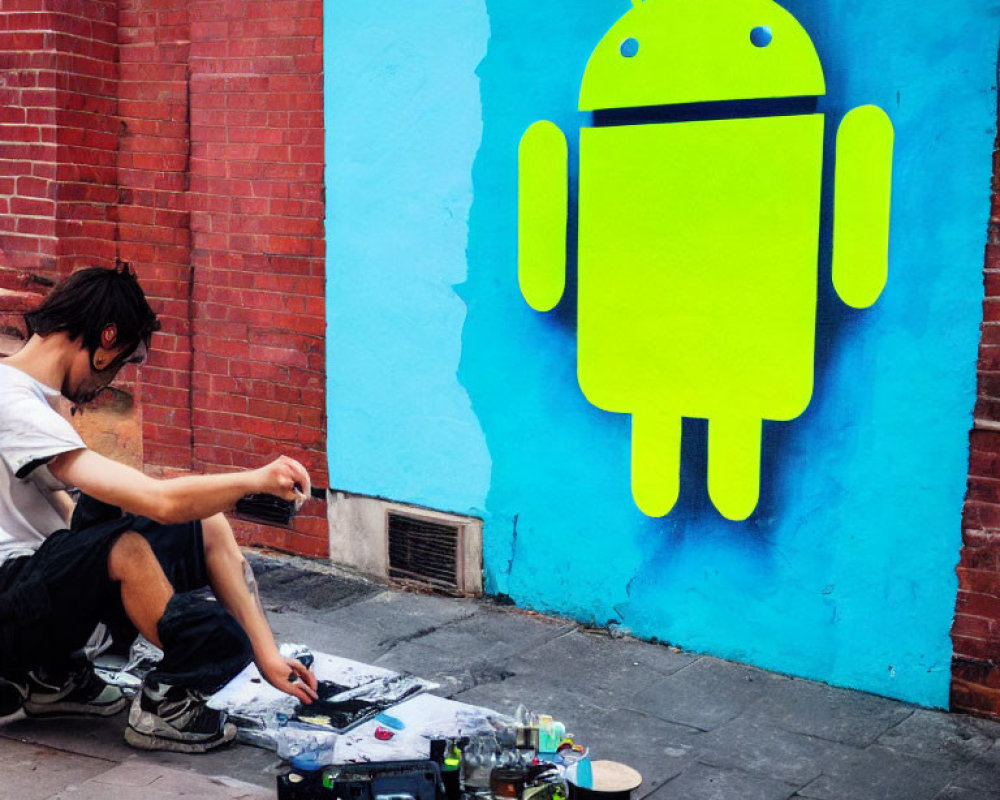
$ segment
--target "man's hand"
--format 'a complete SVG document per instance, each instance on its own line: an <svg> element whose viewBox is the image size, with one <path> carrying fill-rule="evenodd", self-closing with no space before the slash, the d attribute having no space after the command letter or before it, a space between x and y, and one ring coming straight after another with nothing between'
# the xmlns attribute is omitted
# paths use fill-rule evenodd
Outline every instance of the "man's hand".
<svg viewBox="0 0 1000 800"><path fill-rule="evenodd" d="M295 697L307 705L317 698L317 681L314 674L297 659L282 657L276 652L273 656L257 661L258 669L264 679L274 687L286 693Z"/></svg>
<svg viewBox="0 0 1000 800"><path fill-rule="evenodd" d="M311 482L307 471L301 463L287 456L281 456L265 466L254 471L255 475L259 482L261 492L278 496L286 500L305 500L311 496Z"/></svg>

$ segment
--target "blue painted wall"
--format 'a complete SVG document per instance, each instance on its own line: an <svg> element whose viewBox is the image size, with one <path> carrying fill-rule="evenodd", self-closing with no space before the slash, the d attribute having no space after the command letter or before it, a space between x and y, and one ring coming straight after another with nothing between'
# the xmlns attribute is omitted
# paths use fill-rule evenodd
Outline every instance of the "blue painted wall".
<svg viewBox="0 0 1000 800"><path fill-rule="evenodd" d="M842 114L859 104L877 103L891 115L896 133L890 276L886 290L872 310L847 310L829 287L828 219L819 266L820 291L815 394L807 413L790 423L765 423L761 505L747 522L727 522L709 503L705 488L705 427L697 421L685 422L681 498L667 518L648 519L635 508L629 490L629 419L590 407L576 384L573 291L550 315L535 314L520 298L516 279L516 151L521 132L536 119L552 119L568 134L574 164L577 130L591 120L574 109L586 57L608 27L631 6L628 0L423 0L325 0L328 177L329 457L332 487L483 516L486 590L508 594L520 604L764 667L935 706L947 705L960 524L973 400L992 146L996 131L995 83L999 0L857 3L846 0L787 0L784 4L811 34L825 68L828 143Z"/></svg>
<svg viewBox="0 0 1000 800"><path fill-rule="evenodd" d="M484 58L489 32L485 5L474 1L449 4L383 0L325 2L325 109L327 136L328 445L331 486L449 509L482 509L491 476L483 433L457 375L467 308L452 286L466 279L467 220L473 195L472 164L482 138L482 115L476 66Z"/></svg>

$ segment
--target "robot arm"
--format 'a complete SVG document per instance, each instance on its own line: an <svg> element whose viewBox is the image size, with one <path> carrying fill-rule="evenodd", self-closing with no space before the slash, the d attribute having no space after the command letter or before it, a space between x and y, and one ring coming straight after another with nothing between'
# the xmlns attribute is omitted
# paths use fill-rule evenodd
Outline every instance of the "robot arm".
<svg viewBox="0 0 1000 800"><path fill-rule="evenodd" d="M886 113L876 106L866 105L851 110L843 119L838 130L836 144L836 172L834 186L833 251L832 279L836 291L845 303L855 308L866 308L876 301L887 280L893 133L892 123Z"/></svg>
<svg viewBox="0 0 1000 800"><path fill-rule="evenodd" d="M531 125L521 138L518 155L518 274L521 291L528 304L537 311L550 311L561 299L565 286L568 186L568 149L564 135L556 125L547 121L539 121Z"/></svg>

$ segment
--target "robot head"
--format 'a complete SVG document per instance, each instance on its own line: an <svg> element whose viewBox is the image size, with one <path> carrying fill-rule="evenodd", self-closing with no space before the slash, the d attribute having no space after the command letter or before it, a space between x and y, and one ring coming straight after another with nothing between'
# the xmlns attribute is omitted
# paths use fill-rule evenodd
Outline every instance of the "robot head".
<svg viewBox="0 0 1000 800"><path fill-rule="evenodd" d="M794 17L770 0L632 0L633 8L613 25L590 56L582 82L579 105L581 111L729 100L823 95L826 89L822 69L811 39Z"/></svg>

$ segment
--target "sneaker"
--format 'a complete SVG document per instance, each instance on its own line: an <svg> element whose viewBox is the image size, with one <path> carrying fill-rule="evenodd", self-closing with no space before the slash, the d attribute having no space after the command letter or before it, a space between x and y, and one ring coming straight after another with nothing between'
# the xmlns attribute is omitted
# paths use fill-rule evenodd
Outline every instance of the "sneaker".
<svg viewBox="0 0 1000 800"><path fill-rule="evenodd" d="M23 683L17 682L13 680L0 677L0 718L14 714L22 708L28 691L27 686Z"/></svg>
<svg viewBox="0 0 1000 800"><path fill-rule="evenodd" d="M187 753L202 753L227 743L236 737L236 726L227 722L225 713L209 708L203 695L181 686L157 685L148 681L132 701L125 737L127 743L143 750L163 750Z"/></svg>
<svg viewBox="0 0 1000 800"><path fill-rule="evenodd" d="M94 672L93 666L88 662L64 680L55 681L39 670L29 672L26 679L27 695L23 705L25 713L28 717L73 716L79 715L105 717L114 715L124 709L128 701L119 688L104 683Z"/></svg>

